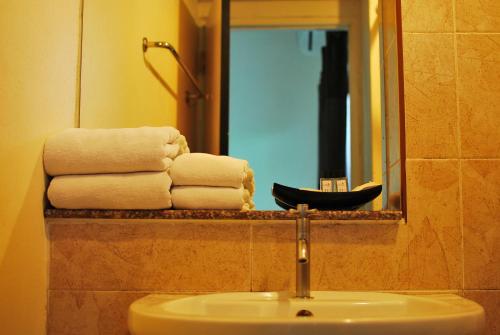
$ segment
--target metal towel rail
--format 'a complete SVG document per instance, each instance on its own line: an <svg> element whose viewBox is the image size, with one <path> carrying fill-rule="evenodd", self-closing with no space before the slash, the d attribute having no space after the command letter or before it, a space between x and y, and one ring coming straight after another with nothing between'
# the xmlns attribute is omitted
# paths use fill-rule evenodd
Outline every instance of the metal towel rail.
<svg viewBox="0 0 500 335"><path fill-rule="evenodd" d="M189 102L193 99L207 99L208 95L204 93L197 82L194 77L186 66L182 61L179 55L176 50L172 45L167 42L161 41L155 41L151 42L146 38L144 36L142 43L142 48L144 53L147 52L148 48L163 48L168 50L174 57L183 71L184 71L198 92L199 93L194 93L186 92L186 101Z"/></svg>

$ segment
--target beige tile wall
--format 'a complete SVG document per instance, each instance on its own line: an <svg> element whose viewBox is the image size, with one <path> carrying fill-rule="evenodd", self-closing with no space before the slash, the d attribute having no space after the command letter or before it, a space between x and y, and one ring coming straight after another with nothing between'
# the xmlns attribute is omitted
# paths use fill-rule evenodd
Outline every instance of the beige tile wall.
<svg viewBox="0 0 500 335"><path fill-rule="evenodd" d="M132 301L149 293L158 292L173 294L194 294L225 291L242 291L295 290L295 221L207 221L139 220L126 222L100 219L48 220L50 241L49 334L126 334L127 307ZM312 229L312 290L410 290L409 279L408 226L391 224L337 225L314 222Z"/></svg>
<svg viewBox="0 0 500 335"><path fill-rule="evenodd" d="M487 312L488 334L498 334L500 327L500 93L500 6L498 0L432 0L428 1L402 0L406 119L409 243L411 277L410 288L463 288L465 296L482 304Z"/></svg>
<svg viewBox="0 0 500 335"><path fill-rule="evenodd" d="M67 224L55 224L50 227L51 251L50 290L145 291L196 292L219 291L250 291L250 225L245 222L218 221L204 222L171 222L151 223L146 220L133 223L111 223L104 220L99 223Z"/></svg>
<svg viewBox="0 0 500 335"><path fill-rule="evenodd" d="M489 335L500 332L500 101L500 7L497 0L402 0L407 156L408 226L337 226L315 225L313 231L313 289L392 290L457 290L486 308ZM122 224L95 223L82 225L60 224L50 226L51 253L48 330L50 334L126 334L126 312L130 302L150 292L185 293L250 290L286 290L294 287L293 240L294 231L291 223L203 222Z"/></svg>
<svg viewBox="0 0 500 335"><path fill-rule="evenodd" d="M311 285L314 290L387 290L408 289L408 274L407 231L406 226L388 225L329 225L315 224L311 230L311 238L314 242L311 246ZM293 290L295 286L295 225L269 224L268 225L253 225L252 270L252 290L257 291L282 290Z"/></svg>

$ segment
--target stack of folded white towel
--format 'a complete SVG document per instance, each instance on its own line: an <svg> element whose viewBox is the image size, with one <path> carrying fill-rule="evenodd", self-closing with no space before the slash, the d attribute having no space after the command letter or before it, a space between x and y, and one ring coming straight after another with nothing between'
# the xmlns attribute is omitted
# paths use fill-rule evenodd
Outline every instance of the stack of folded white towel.
<svg viewBox="0 0 500 335"><path fill-rule="evenodd" d="M56 177L51 180L48 191L48 199L55 208L79 209L155 209L170 208L172 204L170 190L172 182L167 170L178 155L190 152L186 140L177 129L170 127L143 127L141 128L104 129L68 129L46 141L44 152L44 164L47 174Z"/></svg>
<svg viewBox="0 0 500 335"><path fill-rule="evenodd" d="M201 153L188 153L179 156L175 159L170 169L170 175L173 181L172 194L173 207L177 209L233 209L248 210L256 208L253 202L254 184L254 175L247 161L225 156L218 156Z"/></svg>

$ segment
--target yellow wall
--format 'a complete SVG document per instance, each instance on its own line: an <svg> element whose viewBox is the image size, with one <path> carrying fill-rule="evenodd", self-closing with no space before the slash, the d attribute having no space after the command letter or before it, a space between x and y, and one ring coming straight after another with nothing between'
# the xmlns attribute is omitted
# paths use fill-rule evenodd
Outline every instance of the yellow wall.
<svg viewBox="0 0 500 335"><path fill-rule="evenodd" d="M222 20L222 6L220 2L215 1L212 6L206 21L206 88L209 98L206 104L203 122L204 124L204 136L203 151L213 154L220 154L220 132L221 110L221 67L222 27L220 23Z"/></svg>
<svg viewBox="0 0 500 335"><path fill-rule="evenodd" d="M133 127L147 125L177 125L177 108L184 100L184 90L178 90L178 65L166 49L149 49L144 58L141 46L143 36L153 40L167 41L177 48L179 47L179 13L181 9L179 1L151 0L145 5L144 1L132 0L125 5L120 0L86 0L84 10L81 105L81 127L95 128L100 127Z"/></svg>
<svg viewBox="0 0 500 335"><path fill-rule="evenodd" d="M197 75L199 71L198 63L199 47L199 28L196 22L196 6L193 5L193 0L188 1L184 0L179 3L178 24L178 42L176 48L186 66L195 77L196 77L201 86L202 81ZM184 98L184 94L188 90L193 93L198 92L186 74L182 71L178 71L178 87L177 91L182 93L177 102L177 127L187 139L191 150L199 151L200 145L196 144L202 140L200 128L198 124L203 114L200 101L192 101L188 103ZM166 57L171 55L164 55Z"/></svg>
<svg viewBox="0 0 500 335"><path fill-rule="evenodd" d="M43 214L43 201L45 182L41 158L44 140L48 134L75 125L76 86L79 39L79 22L80 0L63 0L45 1L29 0L23 1L5 0L0 3L0 72L1 76L0 99L0 266L0 334L44 334L46 313L47 262L48 256Z"/></svg>

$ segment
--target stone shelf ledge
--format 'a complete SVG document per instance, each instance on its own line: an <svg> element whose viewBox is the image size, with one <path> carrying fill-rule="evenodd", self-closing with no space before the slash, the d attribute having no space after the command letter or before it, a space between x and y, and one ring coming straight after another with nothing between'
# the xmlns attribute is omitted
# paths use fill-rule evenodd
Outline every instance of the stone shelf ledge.
<svg viewBox="0 0 500 335"><path fill-rule="evenodd" d="M48 219L102 219L125 220L145 220L149 219L160 220L240 220L263 221L287 221L294 220L297 216L296 212L281 210L259 210L249 211L227 210L121 210L65 209L57 209L49 208L45 210L45 217ZM385 210L379 211L370 211L360 210L358 211L319 211L309 214L309 218L313 221L317 221L340 224L396 224L404 222L402 212ZM47 220L50 221L58 222L61 220Z"/></svg>

